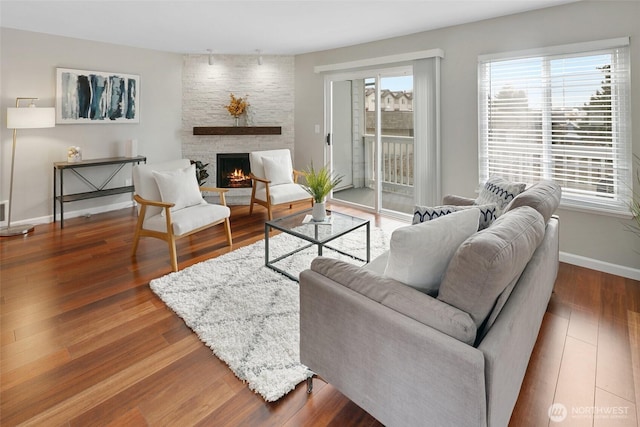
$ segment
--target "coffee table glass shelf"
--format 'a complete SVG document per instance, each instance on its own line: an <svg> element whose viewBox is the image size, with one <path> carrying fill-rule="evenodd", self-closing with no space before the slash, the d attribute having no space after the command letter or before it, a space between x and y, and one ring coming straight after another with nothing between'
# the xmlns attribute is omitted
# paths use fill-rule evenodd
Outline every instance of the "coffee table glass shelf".
<svg viewBox="0 0 640 427"><path fill-rule="evenodd" d="M312 221L304 222L305 218L311 214L311 208L288 216L265 222L265 265L295 281L299 281L298 277L274 265L275 263L315 245L317 246L317 255L322 257L324 247L341 254L366 263L370 262L370 221L334 211L327 210L327 214L331 217L330 221L317 223ZM351 254L333 246L327 244L345 235L363 227L365 228L366 238L366 254L364 259L351 253ZM308 242L303 246L272 259L270 257L269 239L273 229L278 230Z"/></svg>

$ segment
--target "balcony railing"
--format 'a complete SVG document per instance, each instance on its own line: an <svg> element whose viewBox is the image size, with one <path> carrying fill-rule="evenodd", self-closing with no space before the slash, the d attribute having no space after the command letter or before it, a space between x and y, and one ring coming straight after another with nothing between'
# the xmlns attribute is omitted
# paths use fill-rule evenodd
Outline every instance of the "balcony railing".
<svg viewBox="0 0 640 427"><path fill-rule="evenodd" d="M388 189L395 188L399 190L406 189L414 185L414 137L394 136L382 135L382 182L384 187ZM367 185L371 186L375 179L375 139L373 135L364 135L365 147L365 176Z"/></svg>
<svg viewBox="0 0 640 427"><path fill-rule="evenodd" d="M614 188L616 184L613 180L614 172L614 159L610 153L610 147L591 146L586 151L585 146L575 146L563 144L553 144L547 154L543 154L537 147L529 150L524 147L514 151L512 142L504 145L496 144L488 162L490 174L498 175L515 182L534 182L540 179L552 179L558 184L562 186L564 195L574 194L589 195L606 198L608 194L615 194ZM588 158L584 155L588 151Z"/></svg>

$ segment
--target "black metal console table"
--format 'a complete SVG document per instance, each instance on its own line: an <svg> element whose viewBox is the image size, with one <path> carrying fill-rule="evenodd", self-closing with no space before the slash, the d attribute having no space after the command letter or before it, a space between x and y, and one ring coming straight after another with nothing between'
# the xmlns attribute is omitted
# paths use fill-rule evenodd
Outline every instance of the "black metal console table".
<svg viewBox="0 0 640 427"><path fill-rule="evenodd" d="M135 191L133 185L124 186L120 187L106 188L107 186L120 170L128 163L135 163L146 162L146 156L137 156L133 157L117 157L97 159L93 159L76 162L53 162L53 221L56 222L56 201L60 202L60 218L61 228L64 228L64 203L131 192ZM71 171L90 187L94 190L91 191L64 195L63 178L63 172L67 169ZM103 166L113 165L117 166L108 178L100 185L96 185L80 173L78 169L89 167ZM59 185L59 196L57 189L56 171L58 171L60 184Z"/></svg>

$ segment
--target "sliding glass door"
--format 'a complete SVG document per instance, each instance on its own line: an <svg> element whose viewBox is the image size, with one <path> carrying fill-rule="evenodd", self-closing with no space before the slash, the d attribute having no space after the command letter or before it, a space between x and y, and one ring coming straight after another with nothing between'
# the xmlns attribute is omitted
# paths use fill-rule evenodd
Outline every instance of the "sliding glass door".
<svg viewBox="0 0 640 427"><path fill-rule="evenodd" d="M388 76L379 78L381 88L379 96L380 137L376 149L380 151L381 169L380 179L381 193L381 209L412 214L414 206L414 133L413 122L414 118L413 109L413 78L411 74L401 76Z"/></svg>
<svg viewBox="0 0 640 427"><path fill-rule="evenodd" d="M343 177L342 184L333 192L333 199L370 208L378 212L382 210L411 214L414 206L414 173L415 168L413 118L413 79L410 66L380 71L334 76L327 81L328 109L327 113L330 145L329 152L333 171Z"/></svg>

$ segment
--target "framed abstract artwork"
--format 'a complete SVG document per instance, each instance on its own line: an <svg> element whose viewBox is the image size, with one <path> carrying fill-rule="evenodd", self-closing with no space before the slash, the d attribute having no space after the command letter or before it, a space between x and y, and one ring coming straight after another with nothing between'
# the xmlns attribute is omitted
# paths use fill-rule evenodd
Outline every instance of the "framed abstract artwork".
<svg viewBox="0 0 640 427"><path fill-rule="evenodd" d="M56 124L74 124L139 123L139 93L140 77L136 75L120 73L92 71L62 68L57 68L56 79Z"/></svg>

